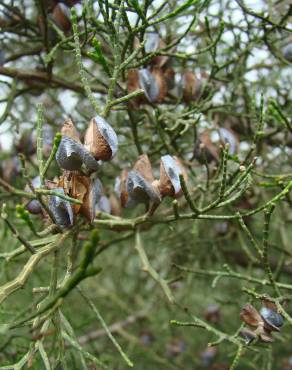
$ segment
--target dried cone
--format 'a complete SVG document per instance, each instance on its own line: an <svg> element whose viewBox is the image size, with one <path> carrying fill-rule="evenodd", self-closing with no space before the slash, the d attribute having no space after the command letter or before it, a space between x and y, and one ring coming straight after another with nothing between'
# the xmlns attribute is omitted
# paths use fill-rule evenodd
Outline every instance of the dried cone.
<svg viewBox="0 0 292 370"><path fill-rule="evenodd" d="M73 198L81 201L82 202L84 201L85 197L89 190L90 184L90 180L88 177L75 174L72 175L71 184L71 189L69 195ZM80 204L72 204L73 211L76 216L78 214L80 210L82 205Z"/></svg>
<svg viewBox="0 0 292 370"><path fill-rule="evenodd" d="M128 75L128 92L131 93L139 89L144 89L144 95L138 96L131 101L132 105L137 108L141 104L158 102L158 103L163 101L167 93L167 87L166 80L161 69L154 67L151 71L145 68L140 70L134 69L129 70Z"/></svg>
<svg viewBox="0 0 292 370"><path fill-rule="evenodd" d="M193 101L196 101L199 97L201 92L202 84L201 80L196 76L196 74L190 71L186 71L183 75L182 80L182 94L184 102L189 103Z"/></svg>
<svg viewBox="0 0 292 370"><path fill-rule="evenodd" d="M144 94L146 98L146 101L153 103L156 101L159 94L159 88L158 83L157 83L155 78L151 72L150 69L144 68L145 69L141 69L138 71L139 81L139 86L143 91L144 89Z"/></svg>
<svg viewBox="0 0 292 370"><path fill-rule="evenodd" d="M235 155L238 150L239 142L239 141L236 135L233 130L221 127L220 129L219 127L219 135L221 140L223 144L229 144L229 151L231 155Z"/></svg>
<svg viewBox="0 0 292 370"><path fill-rule="evenodd" d="M81 143L79 134L72 120L68 118L68 119L65 120L61 129L61 132L62 136L66 136L76 141L77 142Z"/></svg>
<svg viewBox="0 0 292 370"><path fill-rule="evenodd" d="M162 195L163 196L167 196L174 197L175 191L171 181L170 180L165 170L163 163L161 161L160 166L160 179L159 186L160 192Z"/></svg>
<svg viewBox="0 0 292 370"><path fill-rule="evenodd" d="M57 196L53 195L54 196L50 196L49 207L52 213L55 218L56 222L60 227L65 228L72 226L74 221L73 213L71 205L69 202ZM61 194L61 195L65 195L64 190L63 188L58 187L53 190Z"/></svg>
<svg viewBox="0 0 292 370"><path fill-rule="evenodd" d="M110 125L100 116L96 116L91 120L88 128L86 131L84 141L84 146L95 158L97 160L109 161L116 154L118 145L117 135Z"/></svg>
<svg viewBox="0 0 292 370"><path fill-rule="evenodd" d="M116 216L120 216L121 214L121 208L120 204L118 200L114 194L110 194L109 201L110 201L111 213L112 215Z"/></svg>
<svg viewBox="0 0 292 370"><path fill-rule="evenodd" d="M102 194L102 185L99 179L95 179L95 180L90 181L86 195L85 195L83 203L81 207L80 212L82 214L91 222L94 220L98 200Z"/></svg>
<svg viewBox="0 0 292 370"><path fill-rule="evenodd" d="M167 87L166 80L162 71L162 70L157 67L154 67L152 71L152 74L154 77L158 86L158 90L159 92L155 100L155 101L159 103L163 101L167 94Z"/></svg>
<svg viewBox="0 0 292 370"><path fill-rule="evenodd" d="M187 180L187 176L185 171L181 163L177 157L173 157L169 155L161 156L160 169L160 174L159 189L162 196L179 197L182 193L179 175L183 175L186 182Z"/></svg>
<svg viewBox="0 0 292 370"><path fill-rule="evenodd" d="M258 327L262 322L263 321L262 318L257 310L250 304L245 304L240 313L240 317L242 321L243 321L248 325L252 327Z"/></svg>
<svg viewBox="0 0 292 370"><path fill-rule="evenodd" d="M165 48L166 44L165 43L160 37L157 33L151 32L145 34L144 41L145 42L144 47L145 53L148 54L155 52L158 50ZM162 67L166 64L170 57L162 55L156 55L147 63L153 66ZM141 45L139 39L135 36L134 43L134 48L136 49L140 47Z"/></svg>
<svg viewBox="0 0 292 370"><path fill-rule="evenodd" d="M73 123L70 119L66 119L64 123L61 130L62 138L57 151L56 155L56 159L59 166L64 169L69 171L80 170L83 163L89 170L95 171L98 167L98 163L92 155L83 146L80 141L78 132Z"/></svg>
<svg viewBox="0 0 292 370"><path fill-rule="evenodd" d="M149 204L151 209L154 204L157 206L160 203L161 199L158 187L153 185L155 182L152 170L151 164L147 155L141 155L135 164L133 170L129 171L123 170L120 177L116 179L115 190L119 197L121 201L121 206L130 208L135 206L139 203Z"/></svg>
<svg viewBox="0 0 292 370"><path fill-rule="evenodd" d="M273 342L273 339L270 334L270 331L266 329L265 323L259 312L250 304L246 304L242 309L240 313L240 316L241 320L245 322L248 326L256 328L254 331L255 334L260 337L260 339L264 342L269 343Z"/></svg>
<svg viewBox="0 0 292 370"><path fill-rule="evenodd" d="M145 189L151 201L149 212L152 213L154 212L161 200L160 189L159 191L158 181L154 179L152 168L148 155L144 154L140 155L138 159L133 168L133 170L137 172L142 175L142 176L146 181L147 187L149 188L148 192L145 187Z"/></svg>
<svg viewBox="0 0 292 370"><path fill-rule="evenodd" d="M172 67L168 67L164 69L163 74L166 82L167 90L172 90L175 86L175 73L173 68Z"/></svg>
<svg viewBox="0 0 292 370"><path fill-rule="evenodd" d="M39 201L35 199L34 199L30 201L25 206L27 211L32 214L38 214L42 213L42 207Z"/></svg>
<svg viewBox="0 0 292 370"><path fill-rule="evenodd" d="M265 329L268 331L279 331L282 326L283 326L284 322L282 315L280 315L277 311L277 306L272 302L266 301L268 300L263 300L263 306L260 311L260 314L264 321L265 325Z"/></svg>
<svg viewBox="0 0 292 370"><path fill-rule="evenodd" d="M128 200L126 206L130 208L135 206L140 203L149 204L152 210L152 205L154 204L158 205L161 201L160 194L156 192L151 183L149 183L138 171L133 170L128 173L126 184L127 188L126 188L128 195Z"/></svg>
<svg viewBox="0 0 292 370"><path fill-rule="evenodd" d="M88 170L95 171L98 169L98 163L88 150L85 149L83 145L67 136L63 135L56 154L56 160L60 168L71 171L80 170L83 163L87 168Z"/></svg>
<svg viewBox="0 0 292 370"><path fill-rule="evenodd" d="M69 8L64 4L63 3L59 3L53 8L52 15L52 19L57 26L64 32L66 33L66 32L70 31L71 27L70 12Z"/></svg>
<svg viewBox="0 0 292 370"><path fill-rule="evenodd" d="M248 345L249 344L254 340L257 338L257 334L253 331L247 328L243 328L240 332L240 336L244 339L246 344Z"/></svg>
<svg viewBox="0 0 292 370"><path fill-rule="evenodd" d="M50 189L54 189L56 186L62 188L63 188L65 194L68 195L69 195L71 188L71 182L72 172L64 170L63 175L59 177L56 182L52 182L50 183L48 188ZM57 183L57 185L55 184Z"/></svg>
<svg viewBox="0 0 292 370"><path fill-rule="evenodd" d="M150 162L149 158L147 154L142 154L144 155L140 155L133 168L135 170L141 174L148 182L152 183L154 180L154 178L152 170L152 166Z"/></svg>
<svg viewBox="0 0 292 370"><path fill-rule="evenodd" d="M127 184L128 172L127 170L123 170L118 180L119 184L117 186L121 202L121 206L124 208L126 205L128 201L128 197L129 197L127 189Z"/></svg>
<svg viewBox="0 0 292 370"><path fill-rule="evenodd" d="M219 162L220 153L219 152L219 148L213 143L211 139L209 130L205 130L199 137L195 144L194 155L195 158L201 163L206 163L204 162L210 163L214 161Z"/></svg>
<svg viewBox="0 0 292 370"><path fill-rule="evenodd" d="M145 40L146 38L145 47L145 52L148 53L152 53L160 49L164 49L166 45L165 42L161 39L157 33L148 33L150 34L146 34ZM151 64L161 68L165 65L169 58L168 56L161 55L157 55L151 60Z"/></svg>
<svg viewBox="0 0 292 370"><path fill-rule="evenodd" d="M270 343L274 342L274 340L272 336L271 336L269 332L264 329L262 330L260 330L258 334L261 340L266 343Z"/></svg>
<svg viewBox="0 0 292 370"><path fill-rule="evenodd" d="M206 320L214 324L218 324L218 323L220 320L221 314L219 306L215 304L212 304L208 305L204 313L204 316Z"/></svg>
<svg viewBox="0 0 292 370"><path fill-rule="evenodd" d="M137 69L130 69L128 72L128 78L127 87L128 93L132 93L136 91L140 88L139 81L139 73ZM140 104L142 104L146 102L145 96L143 95L139 95L130 101L131 105L135 107L136 108L138 108Z"/></svg>

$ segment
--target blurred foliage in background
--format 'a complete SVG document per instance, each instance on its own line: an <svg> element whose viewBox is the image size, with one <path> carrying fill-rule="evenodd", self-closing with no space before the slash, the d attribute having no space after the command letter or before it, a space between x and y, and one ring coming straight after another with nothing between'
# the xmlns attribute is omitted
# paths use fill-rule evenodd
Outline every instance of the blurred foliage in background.
<svg viewBox="0 0 292 370"><path fill-rule="evenodd" d="M0 369L146 369L241 369L292 370L292 279L291 221L292 157L291 85L292 79L292 7L287 0L248 1L244 0L82 0L0 0L0 93L1 153L0 202L1 206L0 253Z"/></svg>

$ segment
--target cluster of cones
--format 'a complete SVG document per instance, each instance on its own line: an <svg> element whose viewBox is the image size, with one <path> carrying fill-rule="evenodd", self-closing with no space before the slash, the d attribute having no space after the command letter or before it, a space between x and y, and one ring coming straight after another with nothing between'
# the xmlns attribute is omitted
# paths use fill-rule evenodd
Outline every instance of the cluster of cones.
<svg viewBox="0 0 292 370"><path fill-rule="evenodd" d="M172 67L170 58L165 55L156 55L148 61L144 67L139 69L130 69L128 73L128 92L131 93L139 89L144 90L144 94L137 97L130 102L136 109L142 104L160 103L164 101L169 91L175 87L175 73ZM204 71L199 78L193 71L185 71L182 75L178 90L178 97L182 99L186 104L198 100L205 95L204 91L208 91L207 85L209 85L209 75ZM159 50L164 49L166 46L165 42L161 39L157 33L149 33L145 35L145 42L144 49L146 54L159 53ZM138 47L140 43L136 42L136 47Z"/></svg>
<svg viewBox="0 0 292 370"><path fill-rule="evenodd" d="M212 132L207 129L200 134L195 143L194 148L193 156L201 163L214 163L218 164L220 160L220 146L213 142L212 137ZM219 136L219 144L224 145L229 144L229 153L232 157L234 155L238 152L239 144L239 140L237 136L233 130L229 128L220 127L217 132Z"/></svg>
<svg viewBox="0 0 292 370"><path fill-rule="evenodd" d="M117 135L110 125L100 116L96 116L90 122L84 136L83 143L80 139L80 136L72 121L68 119L64 122L61 132L61 139L55 157L59 166L63 171L62 175L54 181L46 181L46 187L61 195L50 195L49 207L58 225L63 228L72 226L78 214L84 215L91 223L98 210L115 214L119 213L119 206L112 195L109 199L105 196L101 182L95 174L102 162L111 160L117 152L118 144ZM168 155L162 156L160 160L160 177L158 181L154 177L149 157L145 154L140 156L131 170L123 170L120 177L116 181L115 189L120 199L120 207L131 208L140 203L146 204L151 215L153 213L163 198L167 196L177 198L182 195L181 176L187 181L186 172L179 158ZM42 213L42 208L37 200L32 200L27 205L27 209L34 214ZM72 204L63 196L68 196L81 202ZM39 188L40 180L36 177L32 187Z"/></svg>
<svg viewBox="0 0 292 370"><path fill-rule="evenodd" d="M169 155L162 156L160 160L160 176L159 180L155 179L153 173L151 164L148 156L145 154L140 156L131 170L123 170L120 177L116 180L115 189L120 199L122 207L131 208L140 203L144 203L149 206L149 210L153 212L162 200L162 198L167 196L177 198L182 195L182 190L180 180L180 175L187 179L186 173L180 161L177 157L173 157Z"/></svg>
<svg viewBox="0 0 292 370"><path fill-rule="evenodd" d="M62 137L56 155L56 160L59 166L63 169L63 173L57 181L48 183L48 187L56 192L78 200L83 204L72 204L68 201L55 195L51 196L49 206L59 226L66 227L73 225L75 217L79 214L83 215L92 223L97 209L103 208L105 199L101 182L94 175L102 161L110 161L117 152L118 144L117 135L109 124L101 116L96 116L90 122L85 134L83 144L81 141L77 130L71 120L66 120L61 131Z"/></svg>
<svg viewBox="0 0 292 370"><path fill-rule="evenodd" d="M284 322L282 315L278 313L276 305L272 302L263 299L261 308L259 312L255 307L250 304L246 304L242 309L240 313L240 318L248 327L241 330L240 334L245 340L248 345L251 342L256 339L259 339L264 342L269 343L273 342L272 331L279 332Z"/></svg>

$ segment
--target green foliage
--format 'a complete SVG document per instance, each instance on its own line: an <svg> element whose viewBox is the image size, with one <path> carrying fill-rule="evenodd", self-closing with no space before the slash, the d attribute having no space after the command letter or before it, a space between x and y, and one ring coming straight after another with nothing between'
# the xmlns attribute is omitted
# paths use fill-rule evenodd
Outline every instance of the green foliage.
<svg viewBox="0 0 292 370"><path fill-rule="evenodd" d="M0 369L115 369L239 369L291 370L292 308L291 192L292 186L291 59L285 50L291 43L291 6L285 2L257 1L252 9L243 0L113 1L105 0L63 1L61 5L55 0L0 1L0 110L1 139L0 198L1 205L0 232ZM241 308L249 302L259 311L265 304L284 319L283 327L272 330L260 315L259 324L251 327L255 339L250 342L244 340L241 331L249 326ZM114 157L115 138L109 129L104 133L97 124L88 125L95 115L98 122L105 120L116 133L120 144ZM56 159L60 153L78 164L74 169L59 168ZM129 185L131 170L141 177L135 193ZM123 172L128 180L120 186L120 194L115 194L115 181ZM92 163L99 159L98 170L87 169L83 157ZM63 136L75 141L75 149L64 147ZM70 117L77 128L70 128L61 126ZM271 344L263 341L263 333L275 340ZM130 201L138 203L134 208L123 207ZM30 202L41 209L31 213ZM110 205L110 211L101 202L101 198ZM99 189L97 178L101 180L104 189ZM39 175L40 185L34 183Z"/></svg>

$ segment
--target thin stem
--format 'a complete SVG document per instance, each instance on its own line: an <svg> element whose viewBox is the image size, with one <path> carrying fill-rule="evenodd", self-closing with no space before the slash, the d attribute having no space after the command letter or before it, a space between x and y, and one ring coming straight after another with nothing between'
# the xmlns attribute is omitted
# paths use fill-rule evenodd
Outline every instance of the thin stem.
<svg viewBox="0 0 292 370"><path fill-rule="evenodd" d="M84 299L91 308L104 329L109 338L129 367L133 367L134 365L133 363L122 349L121 347L114 337L111 333L106 323L105 322L96 306L91 299L84 294L80 288L77 288Z"/></svg>
<svg viewBox="0 0 292 370"><path fill-rule="evenodd" d="M136 233L135 247L138 252L141 261L143 265L142 266L142 270L150 274L150 275L160 286L167 298L170 303L174 303L174 298L170 289L167 283L153 268L150 264L150 263L144 248L142 244L140 233L138 230Z"/></svg>
<svg viewBox="0 0 292 370"><path fill-rule="evenodd" d="M43 108L42 104L39 104L37 108L37 155L39 170L41 187L44 183L43 170L43 164L44 166L43 159Z"/></svg>
<svg viewBox="0 0 292 370"><path fill-rule="evenodd" d="M5 204L2 206L1 217L4 221L13 234L24 246L31 254L35 254L36 252L35 248L24 238L23 238L17 230L13 225L8 219L8 217L5 211L6 206Z"/></svg>
<svg viewBox="0 0 292 370"><path fill-rule="evenodd" d="M274 288L275 292L280 296L281 294L278 287L277 286L275 281L273 275L269 262L268 251L269 247L268 243L270 228L270 221L272 213L276 205L272 204L265 210L264 214L265 218L263 234L263 261L265 268L266 273L271 284Z"/></svg>

